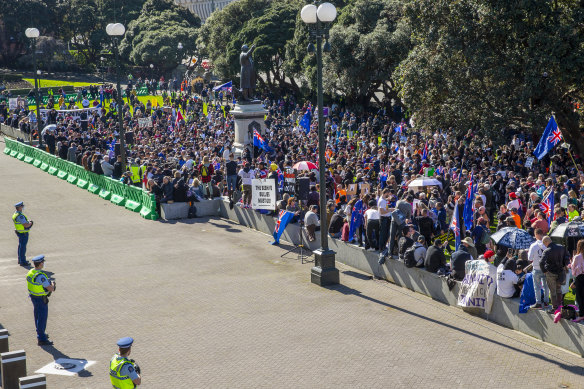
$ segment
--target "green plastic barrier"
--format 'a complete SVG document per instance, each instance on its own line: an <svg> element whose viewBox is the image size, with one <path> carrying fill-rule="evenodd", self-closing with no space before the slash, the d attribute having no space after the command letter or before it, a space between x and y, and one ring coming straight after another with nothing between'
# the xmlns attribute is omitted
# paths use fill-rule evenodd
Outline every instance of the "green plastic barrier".
<svg viewBox="0 0 584 389"><path fill-rule="evenodd" d="M67 161L65 160L60 159L56 158L55 165L58 168L57 177L63 180L67 179L68 174L68 170Z"/></svg>
<svg viewBox="0 0 584 389"><path fill-rule="evenodd" d="M142 208L139 214L144 218L150 220L158 220L159 216L156 210L156 203L154 194L151 194L145 191L142 191Z"/></svg>
<svg viewBox="0 0 584 389"><path fill-rule="evenodd" d="M35 167L39 168L42 163L41 158L43 152L42 151L42 150L35 148L34 150L33 157L34 159L32 163Z"/></svg>
<svg viewBox="0 0 584 389"><path fill-rule="evenodd" d="M35 150L35 148L33 147L27 147L24 151L25 156L24 158L24 162L30 164L34 161L34 157L33 157Z"/></svg>
<svg viewBox="0 0 584 389"><path fill-rule="evenodd" d="M86 171L82 166L81 169L78 174L77 181L77 186L83 189L86 189L89 184L88 179L88 171Z"/></svg>
<svg viewBox="0 0 584 389"><path fill-rule="evenodd" d="M110 200L113 203L119 206L124 206L126 201L125 196L125 191L126 193L125 186L127 186L120 181L114 181L113 185L112 186L112 192Z"/></svg>
<svg viewBox="0 0 584 389"><path fill-rule="evenodd" d="M134 186L126 186L126 199L125 208L130 210L134 212L141 212L142 203L141 205L142 198L142 189L138 187Z"/></svg>
<svg viewBox="0 0 584 389"><path fill-rule="evenodd" d="M78 165L72 162L67 162L67 169L68 173L67 180L70 184L76 184L77 180L78 169L79 167Z"/></svg>
<svg viewBox="0 0 584 389"><path fill-rule="evenodd" d="M10 139L4 138L5 142L5 147L4 152L5 154L9 154L11 150L11 147L13 147L13 143L14 141Z"/></svg>
<svg viewBox="0 0 584 389"><path fill-rule="evenodd" d="M100 190L100 186L98 185L101 176L97 174L92 172L87 172L89 173L88 177L89 177L88 183L89 182L87 189L90 193L97 194L98 194Z"/></svg>
<svg viewBox="0 0 584 389"><path fill-rule="evenodd" d="M115 184L115 180L109 177L104 177L104 186L102 187L101 188L99 192L99 196L105 200L110 200L111 198L112 193L112 189Z"/></svg>
<svg viewBox="0 0 584 389"><path fill-rule="evenodd" d="M48 160L50 159L50 155L48 153L44 152L41 156L41 160L42 162L40 168L42 170L46 172L49 168Z"/></svg>

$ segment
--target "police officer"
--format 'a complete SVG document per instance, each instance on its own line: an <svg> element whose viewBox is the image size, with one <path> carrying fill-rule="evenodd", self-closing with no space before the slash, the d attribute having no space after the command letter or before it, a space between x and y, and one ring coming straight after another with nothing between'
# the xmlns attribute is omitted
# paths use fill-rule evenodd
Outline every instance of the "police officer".
<svg viewBox="0 0 584 389"><path fill-rule="evenodd" d="M19 240L18 251L18 264L21 266L30 266L30 262L26 261L26 247L28 242L30 229L33 225L33 221L28 219L23 213L24 207L23 201L15 204L16 210L12 217L14 224L15 228L15 232Z"/></svg>
<svg viewBox="0 0 584 389"><path fill-rule="evenodd" d="M45 258L43 254L33 258L34 268L29 271L26 278L28 286L28 290L34 309L34 316L38 342L38 346L51 345L54 343L48 340L48 336L45 332L48 315L48 295L55 290L55 284L50 281L48 276L43 271Z"/></svg>
<svg viewBox="0 0 584 389"><path fill-rule="evenodd" d="M117 344L119 348L119 354L114 354L110 362L110 378L113 388L120 389L131 389L141 384L140 369L137 363L133 360L128 358L131 352L131 347L134 340L130 337L126 337L118 340Z"/></svg>

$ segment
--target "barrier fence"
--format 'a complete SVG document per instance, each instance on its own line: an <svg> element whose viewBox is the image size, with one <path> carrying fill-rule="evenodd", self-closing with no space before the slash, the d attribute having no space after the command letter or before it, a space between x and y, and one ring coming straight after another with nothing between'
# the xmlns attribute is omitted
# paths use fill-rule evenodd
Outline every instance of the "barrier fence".
<svg viewBox="0 0 584 389"><path fill-rule="evenodd" d="M85 170L82 166L59 158L42 150L5 137L5 146L4 153L34 166L48 173L99 196L127 209L140 214L144 219L157 220L159 216L156 210L155 196L140 188L124 184L117 180Z"/></svg>

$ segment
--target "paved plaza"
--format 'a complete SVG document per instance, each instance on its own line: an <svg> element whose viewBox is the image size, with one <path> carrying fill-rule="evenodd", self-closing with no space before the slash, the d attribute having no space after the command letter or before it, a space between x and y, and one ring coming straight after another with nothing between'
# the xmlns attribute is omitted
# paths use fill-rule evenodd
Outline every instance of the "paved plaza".
<svg viewBox="0 0 584 389"><path fill-rule="evenodd" d="M0 153L0 231L0 325L10 331L11 350L26 349L29 375L59 357L88 359L97 362L75 377L48 375L48 389L109 388L108 365L119 337L132 336L135 340L132 356L142 367L143 388L549 388L584 388L584 359L553 346L467 314L400 287L371 278L341 264L341 285L325 289L310 283L310 264L301 264L292 253L282 258L283 248L268 245L269 237L220 218L171 223L147 220L13 158ZM26 256L47 255L46 270L53 272L58 285L49 305L48 332L55 343L54 347L37 347L31 305L27 295L24 269L16 265L16 239L12 222L13 204L21 200L26 204L25 214L35 222Z"/></svg>

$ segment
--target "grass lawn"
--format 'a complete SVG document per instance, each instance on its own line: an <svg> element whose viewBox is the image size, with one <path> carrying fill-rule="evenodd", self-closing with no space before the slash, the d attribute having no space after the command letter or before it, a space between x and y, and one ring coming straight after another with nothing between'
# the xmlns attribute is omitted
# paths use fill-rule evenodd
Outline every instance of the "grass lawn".
<svg viewBox="0 0 584 389"><path fill-rule="evenodd" d="M156 102L158 102L158 105L161 106L163 105L163 99L161 95L157 95L159 96L138 96L138 100L142 102L146 105L149 99L150 101L151 99L153 107L154 106L156 106ZM36 105L31 105L30 104L29 109L33 110L36 109ZM76 105L77 107L82 108L81 103L77 101ZM106 104L106 110L109 111L109 105L106 100L105 106ZM127 102L127 98L123 101Z"/></svg>
<svg viewBox="0 0 584 389"><path fill-rule="evenodd" d="M72 86L77 87L94 85L98 83L78 82L72 82L70 81L58 80L40 79L40 87L51 87ZM34 79L27 78L23 78L23 80L29 82L34 87Z"/></svg>

